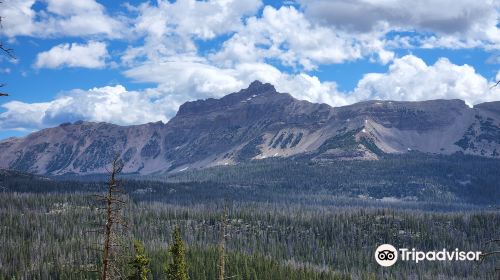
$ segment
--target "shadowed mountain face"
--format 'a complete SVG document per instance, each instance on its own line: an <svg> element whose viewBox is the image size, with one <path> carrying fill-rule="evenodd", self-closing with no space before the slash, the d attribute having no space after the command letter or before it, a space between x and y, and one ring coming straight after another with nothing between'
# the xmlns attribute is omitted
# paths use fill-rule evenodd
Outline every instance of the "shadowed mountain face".
<svg viewBox="0 0 500 280"><path fill-rule="evenodd" d="M352 160L377 160L383 153L403 153L413 150L429 153L449 154L460 152L487 157L500 158L500 102L485 103L469 108L462 100L438 100L419 102L370 101L337 108L296 100L288 94L276 92L274 86L255 81L247 88L219 99L200 100L183 104L175 117L166 124L160 122L131 126L121 126L104 123L80 122L63 124L54 128L45 129L22 138L11 138L0 142L0 167L43 174L90 173L102 173L115 155L119 153L125 162L124 172L147 174L167 171L172 172L221 165L228 165L271 157L286 157L299 156L315 161Z"/></svg>

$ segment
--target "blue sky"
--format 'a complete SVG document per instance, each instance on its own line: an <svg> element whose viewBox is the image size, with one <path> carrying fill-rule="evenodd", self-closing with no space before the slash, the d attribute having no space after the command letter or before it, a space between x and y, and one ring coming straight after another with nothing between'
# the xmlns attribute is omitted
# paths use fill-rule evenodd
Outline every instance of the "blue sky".
<svg viewBox="0 0 500 280"><path fill-rule="evenodd" d="M498 77L500 58L500 34L498 23L500 7L497 1L442 0L438 1L374 0L242 1L233 0L215 1L122 1L16 0L0 4L0 14L3 18L3 27L0 33L2 42L15 50L16 61L3 56L0 60L0 79L10 96L0 98L0 139L12 136L19 136L64 122L80 120L103 121L126 125L157 121L165 121L174 116L179 105L190 100L222 96L245 87L255 79L273 83L280 92L288 92L299 99L341 106L369 99L418 100L460 98L471 106L483 102L500 100L500 90L489 87Z"/></svg>

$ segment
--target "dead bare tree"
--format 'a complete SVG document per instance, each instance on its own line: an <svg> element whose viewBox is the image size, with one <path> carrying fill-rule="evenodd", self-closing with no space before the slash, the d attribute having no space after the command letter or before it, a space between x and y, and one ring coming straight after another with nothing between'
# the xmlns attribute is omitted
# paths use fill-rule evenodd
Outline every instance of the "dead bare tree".
<svg viewBox="0 0 500 280"><path fill-rule="evenodd" d="M10 96L6 93L0 92L0 96ZM5 86L5 84L1 84L0 82L0 88Z"/></svg>
<svg viewBox="0 0 500 280"><path fill-rule="evenodd" d="M0 52L4 53L6 55L11 59L15 59L14 52L13 54L13 49L6 47L0 40ZM8 96L8 94L6 93L0 92L0 96ZM2 22L3 18L1 16L0 18L0 27L2 27ZM5 86L5 84L1 83L0 84L0 88ZM2 1L0 1L0 4L2 4Z"/></svg>
<svg viewBox="0 0 500 280"><path fill-rule="evenodd" d="M225 270L226 248L226 240L229 235L227 232L228 224L228 212L227 201L224 207L223 214L221 219L220 238L218 249L219 253L219 262L218 267L219 271L218 276L218 280L223 280L230 279L236 277L236 275L227 277L225 275Z"/></svg>
<svg viewBox="0 0 500 280"><path fill-rule="evenodd" d="M109 180L107 184L107 192L103 195L97 195L98 201L104 203L104 206L98 209L104 211L105 218L105 222L103 226L102 262L100 271L102 280L117 279L122 279L124 276L118 264L118 259L122 256L124 231L128 227L123 217L123 207L126 203L126 198L125 193L120 187L120 182L117 178L123 168L123 162L117 155L112 162L111 170L108 170L109 176Z"/></svg>
<svg viewBox="0 0 500 280"><path fill-rule="evenodd" d="M2 43L4 42L0 42L0 51L1 51L10 58L15 59L14 52L13 54L13 49L7 47ZM0 17L0 27L4 27L2 25L3 18L1 17ZM0 4L3 4L2 0L1 2L0 0Z"/></svg>
<svg viewBox="0 0 500 280"><path fill-rule="evenodd" d="M218 279L220 280L224 280L225 278L225 244L226 240L227 216L227 209L225 206L221 222L220 238L218 252L219 250L219 275Z"/></svg>
<svg viewBox="0 0 500 280"><path fill-rule="evenodd" d="M493 245L493 248L481 254L480 257L481 262L482 262L488 258L498 255L500 255L500 239L496 238L492 239L485 242L485 246L492 245ZM495 268L495 271L497 275L497 280L500 280L500 266L499 266ZM496 210L500 212L500 207ZM500 84L500 80L497 84L497 85Z"/></svg>
<svg viewBox="0 0 500 280"><path fill-rule="evenodd" d="M0 42L0 51L1 51L10 58L13 59L15 59L14 52L13 54L13 49L9 48L6 47L3 43L4 42ZM1 25L2 19L0 16L0 27ZM1 1L0 3L1 5Z"/></svg>
<svg viewBox="0 0 500 280"><path fill-rule="evenodd" d="M500 249L493 249L493 250L483 253L480 255L481 261L484 261L486 259L495 255L500 255ZM500 239L494 239L487 242L485 243L488 244L490 243L495 244L500 244ZM496 267L495 269L497 276L497 280L500 280L500 267Z"/></svg>

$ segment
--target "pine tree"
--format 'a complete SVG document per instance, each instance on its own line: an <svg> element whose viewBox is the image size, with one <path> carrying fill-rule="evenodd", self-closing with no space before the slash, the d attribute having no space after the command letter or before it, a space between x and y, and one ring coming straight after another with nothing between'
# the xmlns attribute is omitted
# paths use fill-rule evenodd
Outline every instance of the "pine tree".
<svg viewBox="0 0 500 280"><path fill-rule="evenodd" d="M168 264L166 271L167 275L167 280L189 280L187 264L186 262L185 247L180 235L180 230L178 227L174 230L173 237L173 243L168 250L172 257L172 262Z"/></svg>
<svg viewBox="0 0 500 280"><path fill-rule="evenodd" d="M134 243L135 256L129 263L132 268L132 272L128 277L129 280L147 280L150 273L150 269L149 267L150 263L150 259L146 255L145 250L143 244L139 241L137 239Z"/></svg>

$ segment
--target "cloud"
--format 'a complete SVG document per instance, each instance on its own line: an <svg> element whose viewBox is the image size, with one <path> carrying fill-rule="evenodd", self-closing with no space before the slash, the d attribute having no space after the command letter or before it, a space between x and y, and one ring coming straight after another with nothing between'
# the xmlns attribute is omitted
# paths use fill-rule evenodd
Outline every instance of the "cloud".
<svg viewBox="0 0 500 280"><path fill-rule="evenodd" d="M105 60L108 55L106 43L91 41L86 44L79 44L75 43L69 44L61 44L54 47L47 51L38 54L34 66L36 68L48 68L71 67L96 68L101 68L105 66Z"/></svg>
<svg viewBox="0 0 500 280"><path fill-rule="evenodd" d="M159 84L164 93L174 94L178 104L191 100L212 97L220 97L230 92L236 91L247 86L253 79L274 84L278 91L291 93L295 98L320 103L326 103L332 106L342 106L361 101L374 99L404 101L418 101L434 99L461 99L470 105L500 99L500 90L496 88L491 89L488 80L476 72L472 66L452 64L447 58L442 58L432 65L427 65L421 58L411 55L396 59L391 63L386 73L368 73L359 81L355 89L349 92L340 92L335 81L322 81L317 77L303 72L295 74L288 74L267 63L257 62L245 62L236 64L230 67L214 66L208 61L202 58L178 58L160 63L153 63L136 67L124 72L125 76L139 82L150 82Z"/></svg>
<svg viewBox="0 0 500 280"><path fill-rule="evenodd" d="M500 2L496 1L456 0L444 0L440 1L426 0L422 1L402 0L386 0L382 1L364 0L302 0L301 5L309 19L320 24L358 33L367 33L375 30L396 31L415 31L427 37L422 43L426 47L444 47L448 48L481 46L485 44L497 47L500 42L500 31L497 26L500 6Z"/></svg>
<svg viewBox="0 0 500 280"><path fill-rule="evenodd" d="M125 19L118 17L114 18L107 14L105 8L100 4L93 0L82 0L78 1L64 0L46 0L46 8L35 11L33 7L35 0L14 0L2 4L0 15L4 20L1 32L9 37L23 36L46 37L69 36L93 36L97 35L104 36L108 38L121 38L126 30L125 25Z"/></svg>
<svg viewBox="0 0 500 280"><path fill-rule="evenodd" d="M338 106L347 104L342 94L338 93L334 82L320 82L318 78L305 73L297 74L287 74L266 63L241 63L231 67L218 67L210 64L207 60L197 57L176 57L166 62L145 64L125 71L124 75L138 82L157 83L162 93L167 94L179 105L187 101L212 97L221 97L231 92L237 91L248 86L252 81L257 80L274 84L279 91L290 93L297 98L317 102L327 103Z"/></svg>
<svg viewBox="0 0 500 280"><path fill-rule="evenodd" d="M396 59L394 49L421 47L469 48L479 46L486 48L495 48L500 39L497 23L499 5L496 1L447 0L439 2L431 1L359 0L352 1L342 0L327 1L319 0L298 1L300 7L284 6L277 8L265 6L260 14L251 16L260 5L257 1L247 9L230 9L229 1L224 5L211 2L195 2L186 0L174 2L159 1L157 5L143 4L137 7L139 14L135 24L135 31L145 35L145 45L128 49L122 59L130 68L123 73L135 81L156 83L165 92L175 95L178 103L192 99L220 96L243 87L255 78L275 84L279 90L289 92L297 98L338 106L368 99L419 100L441 98L460 98L471 104L492 100L495 93L489 89L487 80L468 65L456 65L445 59L441 59L433 65L428 65L414 55ZM339 92L334 81L322 81L307 72L323 65L342 63L365 58L385 64L390 64L388 73L367 73L352 92ZM203 40L215 38L222 34L232 34L220 47L201 57L194 39ZM211 21L211 14L234 23L223 27L218 20ZM292 70L278 71L279 66L291 67Z"/></svg>
<svg viewBox="0 0 500 280"><path fill-rule="evenodd" d="M87 90L74 90L63 94L51 101L39 103L27 103L16 101L9 102L1 105L6 111L0 114L0 129L10 130L19 129L38 129L50 126L54 126L64 122L82 120L114 123L124 125L138 124L153 121L165 121L168 119L166 115L172 115L172 110L168 98L158 99L158 92L154 90L147 90L140 92L132 91L128 91L121 85L109 86Z"/></svg>
<svg viewBox="0 0 500 280"><path fill-rule="evenodd" d="M124 72L125 76L141 82L149 82L161 84L162 88L167 89L172 92L185 93L187 98L202 98L208 96L221 96L244 86L242 82L237 80L234 69L223 69L204 63L199 60L187 59L183 60L175 59L170 61L166 61L159 63L148 63L131 69Z"/></svg>
<svg viewBox="0 0 500 280"><path fill-rule="evenodd" d="M263 3L259 0L240 1L236 0L222 1L206 1L184 0L179 0L173 3L166 1L159 1L158 9L164 11L167 17L167 25L175 25L175 32L184 35L189 35L201 39L211 39L218 35L227 33L236 30L242 23L242 18L247 15L253 15Z"/></svg>
<svg viewBox="0 0 500 280"><path fill-rule="evenodd" d="M427 48L461 48L480 47L488 50L500 47L500 33L497 27L500 7L498 1L446 0L442 1L376 0L317 0L297 1L281 7L262 6L261 0L239 1L235 0L213 1L186 0L145 2L136 6L125 4L127 14L110 15L102 5L93 0L74 1L66 0L47 0L35 10L35 0L13 0L2 5L1 16L5 17L4 27L0 32L7 36L61 37L70 36L90 38L87 43L61 44L38 54L33 67L38 68L56 68L71 67L102 68L111 54L120 56L123 75L133 81L153 83L154 87L136 91L127 91L124 86L99 87L88 90L75 90L63 93L53 100L39 103L11 102L1 105L5 110L0 116L0 129L36 129L79 119L109 122L128 125L161 120L166 121L173 116L180 105L186 101L211 97L219 97L243 88L256 79L274 84L279 91L289 93L299 99L339 106L370 99L399 100L415 101L442 98L461 98L471 105L486 101L499 100L499 88L490 89L488 80L479 74L470 65L456 65L443 57L431 66L412 54L397 59L394 50L418 47ZM319 69L323 65L344 63L362 59L389 65L387 73L366 73L351 92L339 91L336 82L322 80L311 74L311 70ZM127 40L126 49L119 49L123 44L112 44L113 39Z"/></svg>
<svg viewBox="0 0 500 280"><path fill-rule="evenodd" d="M386 100L409 101L417 101L435 99L463 99L467 104L472 105L487 101L500 100L500 92L497 88L491 89L488 80L476 72L472 66L466 65L455 65L445 58L441 58L432 65L428 65L421 59L412 55L408 55L401 58L397 59L391 64L387 73L370 73L365 75L359 82L351 96L356 100L379 99Z"/></svg>
<svg viewBox="0 0 500 280"><path fill-rule="evenodd" d="M144 65L126 73L130 77L137 79L159 83L157 87L138 91L129 91L121 85L103 87L86 90L78 89L62 93L51 101L36 103L30 103L15 101L6 103L1 106L6 112L0 113L0 130L34 130L80 120L107 122L123 125L141 124L147 122L162 121L166 122L175 115L180 105L189 100L204 99L210 97L219 97L248 86L255 79L275 84L279 91L292 93L297 98L340 105L345 105L345 100L336 100L337 96L336 86L334 82L321 83L316 77L312 77L306 74L294 75L283 73L271 65L260 63L241 64L234 68L220 68L204 64L202 61L186 58L185 61L173 61L160 64Z"/></svg>
<svg viewBox="0 0 500 280"><path fill-rule="evenodd" d="M3 104L2 106L6 111L0 114L0 129L11 130L26 130L39 129L45 127L40 125L40 121L43 117L44 111L50 106L50 102L42 103L26 103L18 101L13 101Z"/></svg>
<svg viewBox="0 0 500 280"><path fill-rule="evenodd" d="M235 31L243 25L243 19L247 16L255 14L262 4L261 0L237 1L239 0L210 1L180 0L173 2L160 0L155 4L147 2L135 7L128 7L139 15L134 19L132 29L135 35L145 40L143 45L128 48L121 60L127 65L143 58L150 60L158 60L165 56L170 56L180 54L196 54L197 48L194 40L208 40L213 39L220 35Z"/></svg>
<svg viewBox="0 0 500 280"><path fill-rule="evenodd" d="M261 17L252 17L248 19L245 26L240 28L230 39L224 42L222 49L210 58L219 64L228 65L237 62L263 61L267 59L276 59L286 66L300 66L307 70L315 69L318 64L334 64L359 59L368 54L382 53L384 63L388 62L392 56L383 47L378 38L380 34L372 33L368 36L356 36L347 32L311 23L301 12L292 7L283 7L276 9L267 5L263 10Z"/></svg>
<svg viewBox="0 0 500 280"><path fill-rule="evenodd" d="M490 89L488 81L468 65L456 65L444 58L439 59L434 65L428 65L421 59L411 54L394 60L386 73L370 73L365 75L352 92L341 92L334 81L321 81L316 77L306 73L288 74L267 63L241 63L231 67L219 67L211 65L204 58L190 57L181 57L160 63L145 64L126 71L125 76L140 82L158 83L157 87L138 91L128 91L121 85L104 87L87 90L74 90L60 95L52 101L40 103L8 102L1 106L6 110L0 116L0 129L36 129L57 125L64 122L80 120L101 121L125 125L136 124L161 120L165 122L174 116L179 106L186 101L222 96L245 87L254 80L273 83L279 92L287 92L298 99L335 106L342 106L361 101L374 99L404 101L416 101L434 99L463 99L470 105L500 99L500 89L496 88Z"/></svg>
<svg viewBox="0 0 500 280"><path fill-rule="evenodd" d="M76 15L84 13L98 13L103 11L103 6L92 0L82 0L78 1L68 0L46 0L47 4L47 11L57 15L64 16L69 16Z"/></svg>
<svg viewBox="0 0 500 280"><path fill-rule="evenodd" d="M7 3L1 3L2 7L0 10L0 17L2 17L2 28L0 32L10 37L22 35L28 35L33 33L37 28L34 23L34 19L37 13L31 8L34 4L36 0L14 0Z"/></svg>

